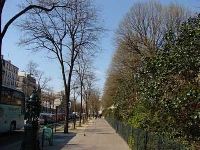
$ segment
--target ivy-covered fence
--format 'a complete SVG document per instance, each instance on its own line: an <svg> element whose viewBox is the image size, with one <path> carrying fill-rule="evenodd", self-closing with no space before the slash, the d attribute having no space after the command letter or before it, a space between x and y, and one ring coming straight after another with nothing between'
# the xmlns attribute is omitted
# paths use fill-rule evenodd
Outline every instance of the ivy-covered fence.
<svg viewBox="0 0 200 150"><path fill-rule="evenodd" d="M187 149L184 146L184 145L179 144L170 140L165 139L162 137L145 131L140 129L134 128L131 126L125 123L119 121L113 118L106 118L107 121L116 131L128 144L132 150L183 150Z"/></svg>

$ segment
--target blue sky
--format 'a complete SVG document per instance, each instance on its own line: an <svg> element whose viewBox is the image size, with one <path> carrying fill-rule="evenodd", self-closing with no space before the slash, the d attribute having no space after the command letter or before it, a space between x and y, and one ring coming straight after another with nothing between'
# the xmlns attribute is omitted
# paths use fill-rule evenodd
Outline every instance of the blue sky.
<svg viewBox="0 0 200 150"><path fill-rule="evenodd" d="M116 30L120 22L133 4L140 0L95 0L95 4L101 11L101 18L103 19L103 23L104 27L108 30L104 35L100 42L100 46L102 51L95 60L94 64L95 68L95 72L99 80L98 81L97 86L102 90L106 77L106 73L108 69L110 63L115 49L114 37L114 33ZM16 65L21 71L24 70L28 62L31 60L39 64L39 69L45 72L45 74L53 79L50 84L53 88L57 91L61 90L63 86L59 64L58 64L56 60L51 60L47 58L45 53L34 53L30 51L25 50L25 48L17 46L17 43L22 35L16 27L12 25L9 29L4 38L3 45L3 52L4 58L12 61L12 63ZM24 0L7 0L5 7L3 15L3 23L10 18L19 11L18 4ZM200 0L161 0L162 3L167 4L171 2L175 2L179 3L196 11L198 11L200 6Z"/></svg>

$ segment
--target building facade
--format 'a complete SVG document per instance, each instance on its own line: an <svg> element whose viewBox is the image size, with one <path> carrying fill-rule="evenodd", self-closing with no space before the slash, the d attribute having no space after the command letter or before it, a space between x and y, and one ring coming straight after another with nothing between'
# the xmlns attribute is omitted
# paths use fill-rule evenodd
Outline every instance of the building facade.
<svg viewBox="0 0 200 150"><path fill-rule="evenodd" d="M23 91L26 97L29 97L34 89L35 87L36 89L36 79L29 74L28 74L25 72L20 72L18 73L17 84L17 89Z"/></svg>
<svg viewBox="0 0 200 150"><path fill-rule="evenodd" d="M43 112L47 112L51 113L55 112L56 107L59 106L60 106L61 102L61 97L60 93L56 93L44 91L42 91L41 98L42 113Z"/></svg>
<svg viewBox="0 0 200 150"><path fill-rule="evenodd" d="M10 60L7 60L3 59L3 56L1 56L2 58L2 71L3 69L2 74L2 85L3 85L10 88L15 89L16 89L17 80L18 72L19 68L12 64Z"/></svg>

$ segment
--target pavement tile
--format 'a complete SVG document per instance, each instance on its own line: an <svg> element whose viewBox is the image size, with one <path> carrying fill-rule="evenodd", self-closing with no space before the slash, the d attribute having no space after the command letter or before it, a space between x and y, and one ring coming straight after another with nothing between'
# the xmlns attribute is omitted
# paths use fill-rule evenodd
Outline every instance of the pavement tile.
<svg viewBox="0 0 200 150"><path fill-rule="evenodd" d="M75 137L70 140L61 150L129 150L129 148L127 144L115 131L104 119L96 119L89 123L88 124L84 130L82 130L82 132L77 133Z"/></svg>

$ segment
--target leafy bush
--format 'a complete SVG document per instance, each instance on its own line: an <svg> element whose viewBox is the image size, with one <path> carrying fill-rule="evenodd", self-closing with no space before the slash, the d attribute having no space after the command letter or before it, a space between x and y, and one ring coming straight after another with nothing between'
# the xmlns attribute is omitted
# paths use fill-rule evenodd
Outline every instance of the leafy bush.
<svg viewBox="0 0 200 150"><path fill-rule="evenodd" d="M146 110L149 110L149 115L141 121L140 126L147 129L152 131L161 133L166 134L174 138L182 138L188 141L198 141L200 136L200 85L199 87L200 61L200 15L193 18L189 18L187 22L183 23L178 34L179 35L172 35L176 38L171 38L167 35L166 40L167 38L166 45L163 51L159 53L156 57L147 59L137 75L137 78L140 96L140 100Z"/></svg>

